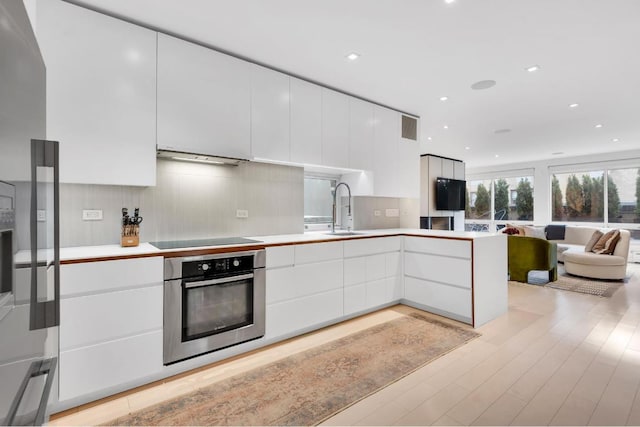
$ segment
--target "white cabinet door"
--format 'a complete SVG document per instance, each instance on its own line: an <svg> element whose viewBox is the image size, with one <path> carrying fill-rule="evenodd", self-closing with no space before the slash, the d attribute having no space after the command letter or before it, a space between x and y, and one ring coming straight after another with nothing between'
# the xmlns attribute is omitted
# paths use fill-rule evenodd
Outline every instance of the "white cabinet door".
<svg viewBox="0 0 640 427"><path fill-rule="evenodd" d="M155 185L156 141L156 32L59 0L43 0L38 3L38 40L47 68L47 138L60 141L60 182L128 185Z"/></svg>
<svg viewBox="0 0 640 427"><path fill-rule="evenodd" d="M349 167L349 162L349 97L343 94L324 88L322 90L322 165L336 167Z"/></svg>
<svg viewBox="0 0 640 427"><path fill-rule="evenodd" d="M322 148L321 144L322 124L322 91L320 86L292 77L290 79L290 100L291 114L290 128L291 148L290 157L293 162L319 165L322 161Z"/></svg>
<svg viewBox="0 0 640 427"><path fill-rule="evenodd" d="M375 121L374 140L373 161L374 183L374 195L379 196L387 196L396 197L399 191L398 187L399 183L398 174L402 173L399 161L398 144L400 139L399 114L395 111L375 105L374 110Z"/></svg>
<svg viewBox="0 0 640 427"><path fill-rule="evenodd" d="M249 158L251 137L250 118L250 64L204 47L162 34L158 34L158 146L165 149L238 158Z"/></svg>
<svg viewBox="0 0 640 427"><path fill-rule="evenodd" d="M289 76L254 64L251 73L251 149L252 157L273 160L288 161L290 150L289 135L290 129Z"/></svg>
<svg viewBox="0 0 640 427"><path fill-rule="evenodd" d="M59 374L60 378L60 401L75 398L114 387L121 387L125 384L129 384L133 387L142 384L145 378L162 371L163 366L162 357L163 334L162 330L158 330L139 335L79 348L73 350L60 352Z"/></svg>
<svg viewBox="0 0 640 427"><path fill-rule="evenodd" d="M398 142L398 162L399 166L398 171L397 197L416 198L420 198L420 159L419 144L415 141L401 138Z"/></svg>
<svg viewBox="0 0 640 427"><path fill-rule="evenodd" d="M374 133L374 105L370 103L354 98L350 98L350 117L349 148L349 167L354 169L371 170L372 168Z"/></svg>

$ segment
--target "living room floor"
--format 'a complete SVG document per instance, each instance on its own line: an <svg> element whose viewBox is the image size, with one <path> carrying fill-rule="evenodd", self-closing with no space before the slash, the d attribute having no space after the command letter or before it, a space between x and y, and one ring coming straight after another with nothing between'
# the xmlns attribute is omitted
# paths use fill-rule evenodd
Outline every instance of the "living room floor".
<svg viewBox="0 0 640 427"><path fill-rule="evenodd" d="M509 314L477 329L482 336L438 359L327 420L324 425L565 425L640 425L640 278L640 264L629 264L631 279L610 298L605 298L525 284L509 284ZM310 334L150 387L71 412L52 421L51 425L96 424L176 395L258 366L394 318L401 311L414 310L403 306L396 306Z"/></svg>

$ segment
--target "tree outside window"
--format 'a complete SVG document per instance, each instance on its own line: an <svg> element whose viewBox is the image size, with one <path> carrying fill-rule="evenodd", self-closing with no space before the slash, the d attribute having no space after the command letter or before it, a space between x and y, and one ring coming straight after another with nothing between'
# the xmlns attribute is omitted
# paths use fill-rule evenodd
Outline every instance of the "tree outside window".
<svg viewBox="0 0 640 427"><path fill-rule="evenodd" d="M517 189L516 203L516 209L518 216L518 220L533 220L533 188L530 183L528 179L524 178L519 181Z"/></svg>

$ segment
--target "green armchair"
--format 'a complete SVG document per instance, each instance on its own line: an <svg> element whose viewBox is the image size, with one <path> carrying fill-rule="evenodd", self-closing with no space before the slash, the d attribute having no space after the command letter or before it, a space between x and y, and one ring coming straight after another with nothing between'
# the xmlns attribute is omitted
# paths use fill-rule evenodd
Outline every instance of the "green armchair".
<svg viewBox="0 0 640 427"><path fill-rule="evenodd" d="M557 281L557 244L543 239L532 237L508 235L508 267L510 280L527 283L528 279L528 273L533 270L549 272L549 281Z"/></svg>

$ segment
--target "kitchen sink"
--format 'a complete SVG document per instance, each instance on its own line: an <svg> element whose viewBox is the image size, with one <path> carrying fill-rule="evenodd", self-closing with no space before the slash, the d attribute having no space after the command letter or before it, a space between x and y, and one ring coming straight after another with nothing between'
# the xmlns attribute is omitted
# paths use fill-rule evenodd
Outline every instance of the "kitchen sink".
<svg viewBox="0 0 640 427"><path fill-rule="evenodd" d="M324 233L328 235L343 236L362 235L366 233L364 233L348 231L334 231L336 232L332 232Z"/></svg>

